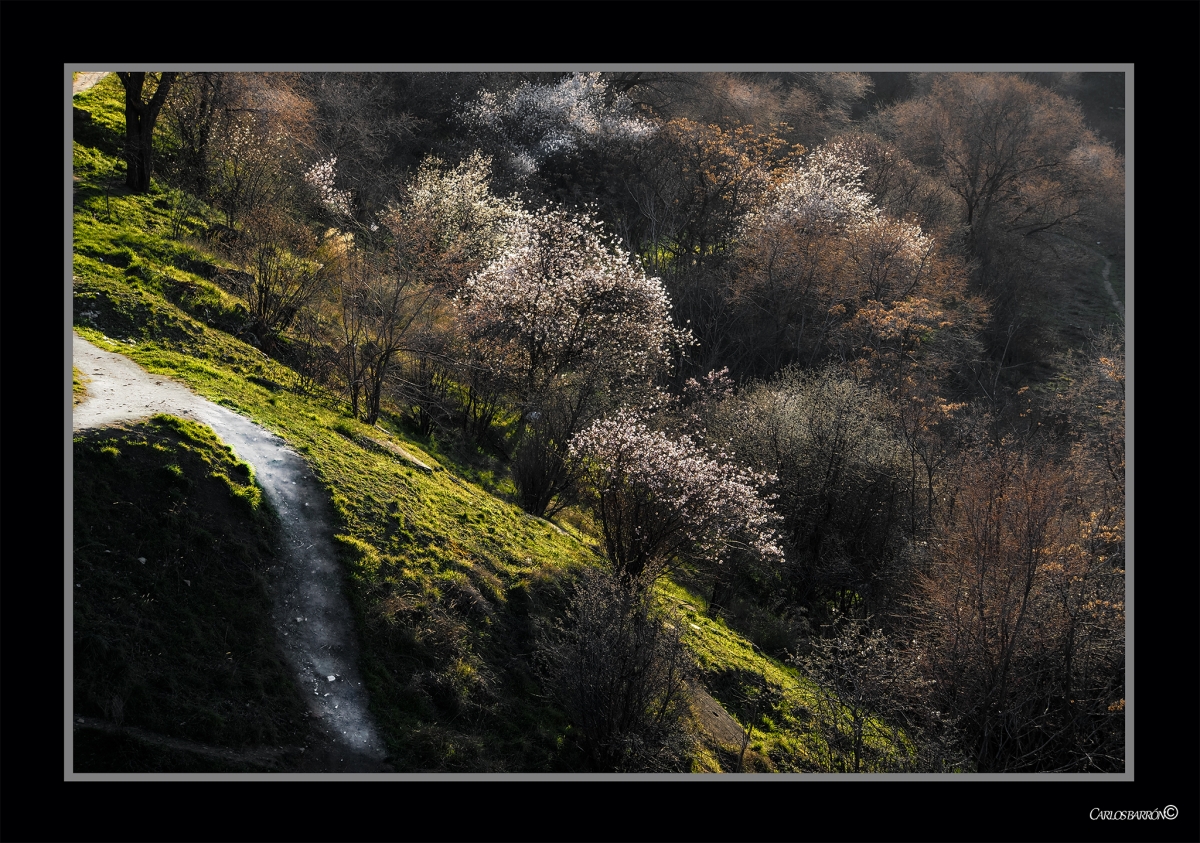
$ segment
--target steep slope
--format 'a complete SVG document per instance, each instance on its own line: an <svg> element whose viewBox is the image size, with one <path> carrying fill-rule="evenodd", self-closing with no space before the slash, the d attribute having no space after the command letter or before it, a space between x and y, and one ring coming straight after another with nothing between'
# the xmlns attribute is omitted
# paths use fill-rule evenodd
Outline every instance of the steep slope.
<svg viewBox="0 0 1200 843"><path fill-rule="evenodd" d="M581 770L569 722L540 679L535 653L540 632L562 615L574 570L600 561L594 540L567 524L556 524L524 514L495 479L446 453L437 439L408 434L399 415L385 413L379 426L369 428L350 416L343 400L231 334L245 305L213 280L230 269L203 243L205 209L188 215L166 190L132 197L122 191L116 156L122 124L118 81L110 76L75 99L92 117L76 132L73 264L74 330L101 349L120 352L151 373L166 375L267 430L297 456L312 497L327 502L338 571L353 615L357 643L363 687L388 760L396 770L521 772ZM810 684L707 615L702 599L665 583L663 601L679 606L699 668L698 707L713 698L745 726L754 725L745 760L747 770L820 770L827 744L809 728ZM694 761L696 770L735 769L736 749L728 713L707 719L708 733ZM299 692L312 695L307 674Z"/></svg>

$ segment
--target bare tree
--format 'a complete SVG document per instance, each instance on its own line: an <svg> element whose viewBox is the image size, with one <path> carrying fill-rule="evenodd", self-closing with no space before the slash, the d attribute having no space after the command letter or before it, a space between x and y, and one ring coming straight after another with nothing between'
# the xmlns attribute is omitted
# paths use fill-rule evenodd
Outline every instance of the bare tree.
<svg viewBox="0 0 1200 843"><path fill-rule="evenodd" d="M709 437L727 443L739 460L774 478L775 508L783 519L781 529L790 550L781 589L794 606L803 606L820 617L831 604L845 612L870 613L885 609L903 575L906 516L911 499L904 470L902 443L887 429L888 404L879 391L857 383L844 372L832 368L812 373L790 368L768 383L754 385L716 407L708 422Z"/></svg>
<svg viewBox="0 0 1200 843"><path fill-rule="evenodd" d="M933 686L920 675L919 654L899 647L879 628L872 628L870 621L841 616L823 628L824 636L811 639L809 653L793 659L817 685L815 723L822 738L828 767L846 772L961 772L972 768L955 720L935 709L929 689Z"/></svg>
<svg viewBox="0 0 1200 843"><path fill-rule="evenodd" d="M289 204L301 182L303 163L313 157L312 105L301 91L296 73L229 73L201 72L179 74L163 112L169 124L170 161L176 183L225 212L225 224L232 229L244 214L269 204Z"/></svg>
<svg viewBox="0 0 1200 843"><path fill-rule="evenodd" d="M176 81L173 95L167 101L163 114L168 123L175 146L173 150L173 174L175 182L199 197L208 198L211 182L210 161L210 146L222 112L230 105L230 89L237 86L228 84L230 74L212 72L183 73Z"/></svg>
<svg viewBox="0 0 1200 843"><path fill-rule="evenodd" d="M968 735L979 771L1119 771L1124 768L1124 497L1111 494L1111 480L1074 454L1062 462L1031 444L1003 441L982 446L964 466L958 495L930 544L930 561L915 600L914 635L923 654L926 677L937 682L936 704L959 718Z"/></svg>
<svg viewBox="0 0 1200 843"><path fill-rule="evenodd" d="M413 329L422 314L435 298L436 290L425 280L419 255L405 251L403 244L397 244L390 260L365 248L352 247L347 250L345 269L335 286L339 309L342 366L354 415L362 415L368 425L378 421L384 389L400 354L416 352L422 347Z"/></svg>
<svg viewBox="0 0 1200 843"><path fill-rule="evenodd" d="M1011 75L962 73L935 77L928 96L896 106L888 117L898 144L916 161L940 171L947 185L960 199L964 221L974 237L991 226L1026 236L1071 223L1096 212L1100 204L1123 192L1123 167L1114 152L1086 128L1078 106L1041 87Z"/></svg>
<svg viewBox="0 0 1200 843"><path fill-rule="evenodd" d="M317 139L327 157L337 158L342 187L352 189L357 200L360 220L368 219L384 211L389 200L394 200L401 181L392 157L398 145L412 135L419 121L396 107L391 77L397 74L373 72L338 72L305 73L302 80L304 89L314 105L314 125Z"/></svg>
<svg viewBox="0 0 1200 843"><path fill-rule="evenodd" d="M266 206L258 209L246 218L240 235L232 246L232 252L249 272L250 279L247 294L251 322L242 329L251 334L255 342L268 350L274 346L277 335L291 326L301 311L316 297L324 291L334 273L334 259L325 243L304 226L290 217L284 208Z"/></svg>
<svg viewBox="0 0 1200 843"><path fill-rule="evenodd" d="M693 667L682 641L682 621L656 610L649 580L628 584L612 573L586 568L581 574L573 599L563 620L540 642L539 655L545 676L568 713L595 770L625 772L686 771L692 740L687 730L687 679Z"/></svg>
<svg viewBox="0 0 1200 843"><path fill-rule="evenodd" d="M1009 74L963 73L931 75L925 82L928 94L895 106L880 116L880 125L908 158L936 177L957 200L963 246L977 261L976 284L990 297L994 324L986 339L1001 368L1045 359L1057 326L1046 316L1062 304L1068 274L1085 253L1071 254L1054 235L1088 236L1093 230L1120 239L1124 226L1124 160L1088 128L1078 105L1033 82Z"/></svg>

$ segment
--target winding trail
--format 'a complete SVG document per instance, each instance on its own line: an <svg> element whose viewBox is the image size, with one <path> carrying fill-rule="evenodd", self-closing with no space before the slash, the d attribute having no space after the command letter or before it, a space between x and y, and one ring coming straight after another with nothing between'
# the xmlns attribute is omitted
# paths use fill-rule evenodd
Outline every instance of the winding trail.
<svg viewBox="0 0 1200 843"><path fill-rule="evenodd" d="M1101 271L1101 278L1105 289L1113 306L1119 315L1123 324L1126 318L1124 302L1118 298L1110 280L1110 275L1112 263L1108 256L1102 251L1092 245L1090 241L1084 241L1059 233L1052 235L1062 242L1070 244L1095 257L1099 258L1104 262Z"/></svg>
<svg viewBox="0 0 1200 843"><path fill-rule="evenodd" d="M1109 279L1110 270L1112 265L1108 257L1093 250L1095 253L1100 255L1104 262L1102 273L1102 278L1113 304L1119 312L1123 323L1125 319L1125 308L1124 303L1119 300Z"/></svg>
<svg viewBox="0 0 1200 843"><path fill-rule="evenodd" d="M108 74L108 72L79 72L78 76L73 80L73 84L72 95L82 92L92 87Z"/></svg>
<svg viewBox="0 0 1200 843"><path fill-rule="evenodd" d="M309 703L314 723L314 738L329 751L316 751L305 758L305 770L378 772L383 768L384 748L367 709L367 696L358 667L357 635L332 541L332 523L324 491L303 459L277 436L241 416L199 396L167 378L150 374L128 358L103 350L73 334L73 364L88 378L86 399L73 409L72 430L109 426L165 412L208 424L235 453L253 467L258 481L282 520L285 565L273 575L273 618L282 648Z"/></svg>

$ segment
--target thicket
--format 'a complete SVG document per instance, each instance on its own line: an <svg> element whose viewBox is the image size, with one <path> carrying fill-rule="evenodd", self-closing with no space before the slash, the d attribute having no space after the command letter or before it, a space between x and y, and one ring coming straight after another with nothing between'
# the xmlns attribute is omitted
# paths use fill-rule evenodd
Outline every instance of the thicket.
<svg viewBox="0 0 1200 843"><path fill-rule="evenodd" d="M777 657L799 663L840 707L853 697L850 726L825 711L832 752L854 770L869 768L861 729L902 723L915 759L892 769L1123 770L1124 558L1124 355L1119 322L1098 305L1086 346L1065 325L1069 300L1103 257L1088 244L1123 242L1124 158L1088 126L1082 109L1036 80L1008 74L920 74L876 93L866 74L185 74L175 79L159 122L157 173L171 188L179 229L196 228L235 269L214 276L246 304L231 330L347 400L354 416L372 426L388 413L509 479L511 497L533 516L563 514L594 528L612 571L591 575L555 633L542 638L546 679L580 728L591 762L604 769L668 768L681 758L678 691L686 660L647 597L646 577L670 576L710 594L709 607ZM642 685L607 678L627 654ZM1085 295L1103 304L1106 293L1094 279ZM222 216L199 221L201 203Z"/></svg>

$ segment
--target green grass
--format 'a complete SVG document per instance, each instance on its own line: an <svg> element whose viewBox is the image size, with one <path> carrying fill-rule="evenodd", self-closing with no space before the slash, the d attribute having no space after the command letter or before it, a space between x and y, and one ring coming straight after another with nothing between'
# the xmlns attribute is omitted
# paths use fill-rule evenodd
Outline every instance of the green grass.
<svg viewBox="0 0 1200 843"><path fill-rule="evenodd" d="M77 404L83 401L87 395L86 383L87 379L78 368L73 366L72 369L72 382L73 404Z"/></svg>
<svg viewBox="0 0 1200 843"><path fill-rule="evenodd" d="M295 372L230 334L245 312L244 304L209 280L223 261L199 241L208 213L203 207L181 231L172 223L172 194L156 183L149 196L129 196L120 186L124 167L116 158L123 126L120 83L112 75L75 100L94 115L75 138L74 326L81 336L245 415L283 438L309 462L334 506L337 539L361 636L361 667L381 732L396 770L539 771L580 769L567 720L539 682L532 658L539 630L562 613L574 569L598 561L586 516L566 512L561 530L511 504L511 482L497 465L431 439L409 436L390 413L372 429L351 418L341 397L307 385ZM246 630L233 655L269 643L244 613L268 616L258 578L263 561L249 535L265 535L267 515L251 481L220 461L221 446L194 428L161 419L149 426L82 437L76 444L76 576L83 605L76 610L77 703L98 716L113 717L113 697L121 697L125 719L187 738L234 743L286 732L291 703L287 690L263 678L283 713L272 734L265 719L244 723L217 703L234 695L232 674L196 609L198 588L218 588L212 577L185 577L194 531L206 531L196 553L234 552L245 597L243 606L227 595L203 598ZM708 688L737 717L750 717L739 705L756 676L766 677L769 701L756 716L752 751L760 769L818 769L820 754L805 730L811 690L793 670L757 653L745 639L705 615L697 599L668 584L664 595L691 603L688 639ZM226 510L226 531L206 526L200 507L170 508L200 489ZM142 520L117 528L118 502L144 493ZM366 437L398 445L424 463L445 469L426 473L367 441ZM190 620L172 632L144 619L168 606ZM158 653L175 654L193 685L162 683L169 666ZM701 754L696 769L728 768L729 759ZM257 657L256 676L274 676L265 648Z"/></svg>
<svg viewBox="0 0 1200 843"><path fill-rule="evenodd" d="M74 713L140 726L168 736L228 746L290 742L304 734L304 705L276 644L265 572L280 561L273 555L278 526L246 464L238 461L209 428L173 417L158 416L140 425L86 432L74 437L73 581ZM77 759L76 771L89 770L89 754Z"/></svg>
<svg viewBox="0 0 1200 843"><path fill-rule="evenodd" d="M702 683L742 728L753 727L747 758L754 757L754 769L784 772L808 772L827 771L843 760L840 751L831 749L813 717L819 709L817 687L797 669L765 654L720 619L710 618L704 598L669 580L660 586L660 597L666 605L674 607L685 625L685 640L694 655ZM880 735L868 741L871 750L878 756L892 756L897 749L885 724L871 719L872 732ZM731 769L732 756L717 759L725 769Z"/></svg>
<svg viewBox="0 0 1200 843"><path fill-rule="evenodd" d="M74 127L74 173L82 179L84 175L113 170L115 159L119 155L125 130L124 105L124 87L115 73L106 76L90 89L73 96L72 100L74 107L89 112L91 119Z"/></svg>

